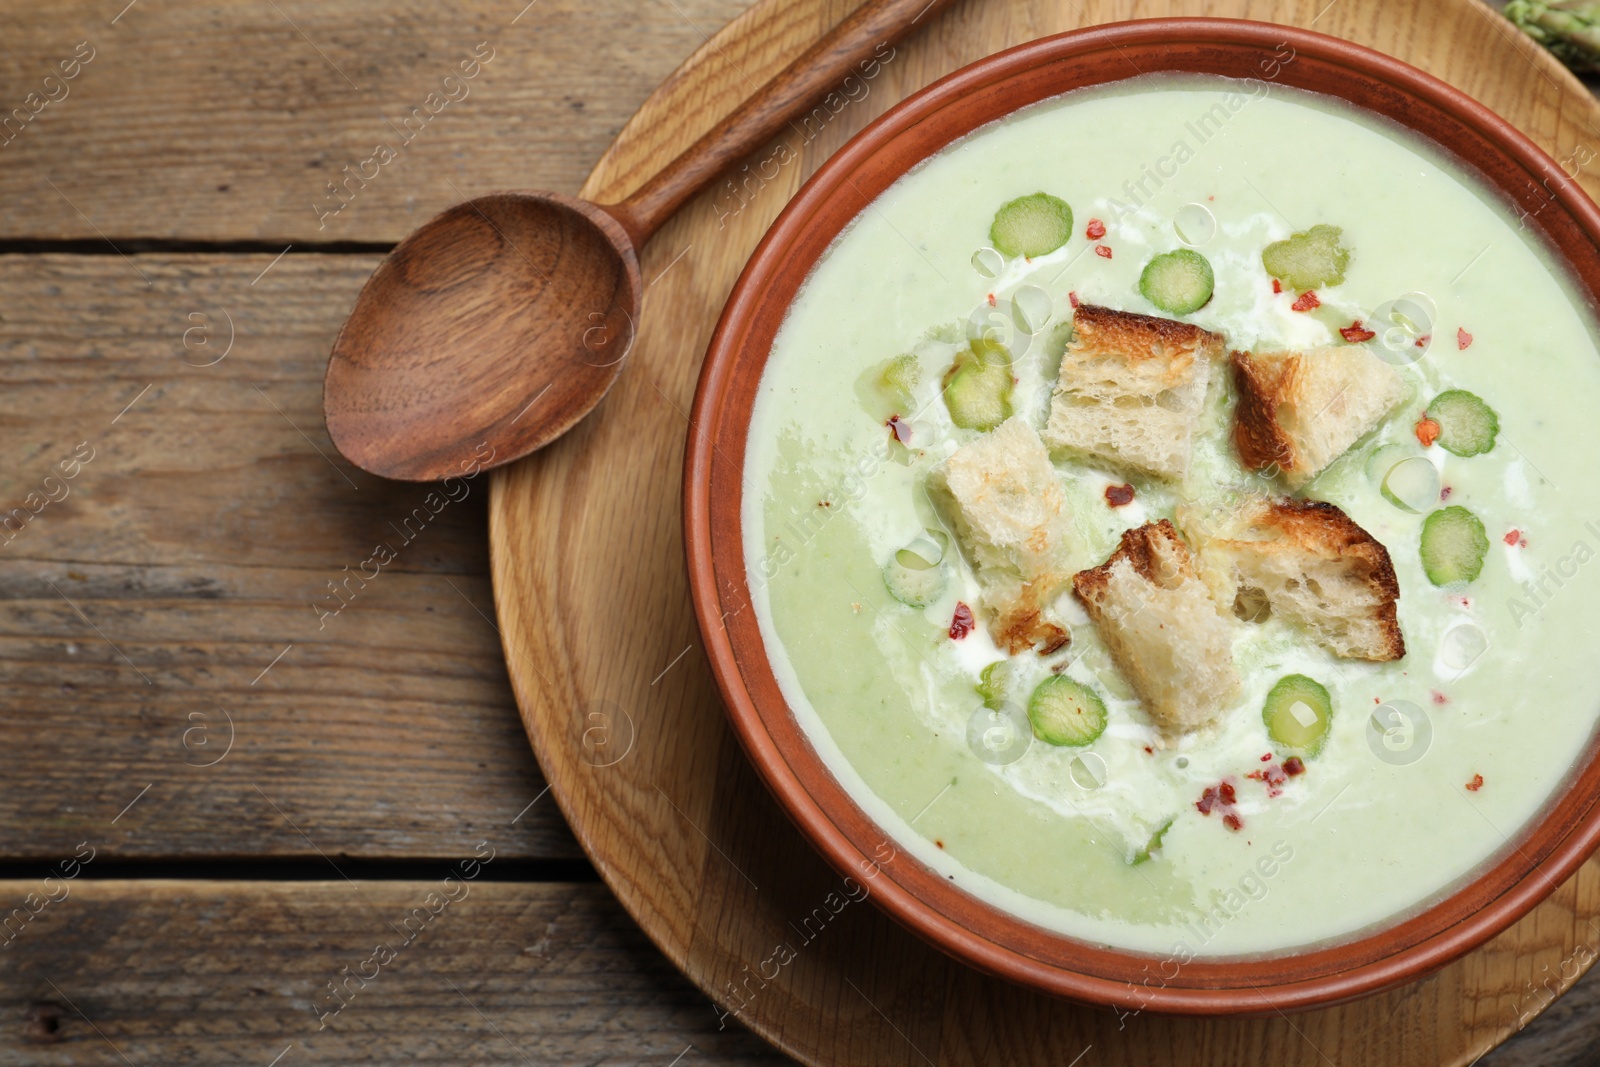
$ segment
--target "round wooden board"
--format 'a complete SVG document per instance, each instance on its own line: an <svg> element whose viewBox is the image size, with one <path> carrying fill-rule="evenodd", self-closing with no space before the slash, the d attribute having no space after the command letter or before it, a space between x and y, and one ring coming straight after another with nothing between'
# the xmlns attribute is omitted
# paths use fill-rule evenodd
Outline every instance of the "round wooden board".
<svg viewBox="0 0 1600 1067"><path fill-rule="evenodd" d="M703 353L723 303L751 250L801 182L844 141L895 102L955 68L1017 42L1100 22L1174 15L1235 16L1309 27L1392 53L1454 84L1508 118L1559 159L1600 140L1600 108L1579 82L1475 0L1214 0L964 0L902 43L877 75L802 148L800 132L788 134L801 159L735 198L726 188L700 196L662 229L643 255L646 308L630 367L597 412L556 445L494 475L491 500L491 544L496 597L509 669L529 736L558 802L607 883L662 951L736 1019L800 1060L814 1064L1073 1064L1092 1045L1095 1065L1315 1063L1413 1065L1469 1064L1535 1015L1587 968L1600 927L1600 862L1590 861L1530 916L1478 951L1418 984L1322 1012L1248 1020L1183 1020L1089 1010L1016 988L952 962L864 903L839 896L841 881L805 843L756 778L728 728L691 613L682 549L679 484L688 413ZM857 0L763 0L704 46L641 107L593 172L582 195L605 202L622 198L856 5ZM1586 173L1578 178L1594 196L1600 181Z"/></svg>

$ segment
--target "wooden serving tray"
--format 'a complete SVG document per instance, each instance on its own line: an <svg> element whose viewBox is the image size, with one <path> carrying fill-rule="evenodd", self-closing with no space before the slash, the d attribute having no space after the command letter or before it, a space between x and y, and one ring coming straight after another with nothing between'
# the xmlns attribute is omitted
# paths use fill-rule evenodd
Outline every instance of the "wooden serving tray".
<svg viewBox="0 0 1600 1067"><path fill-rule="evenodd" d="M683 558L679 484L688 413L703 353L722 305L749 253L800 183L847 138L898 100L953 69L1007 46L1076 27L1137 17L1196 15L1245 17L1313 28L1388 52L1456 85L1519 126L1559 160L1589 160L1600 131L1600 107L1577 80L1475 0L1285 0L1146 0L966 0L931 22L783 138L798 159L761 151L747 170L692 202L660 231L643 255L646 307L630 367L597 412L556 445L494 475L490 508L493 575L506 655L527 731L559 805L605 880L655 943L725 1010L792 1056L811 1064L1073 1064L1091 1048L1094 1065L1318 1063L1410 1065L1469 1064L1526 1022L1588 967L1600 925L1600 862L1590 861L1530 916L1467 958L1408 988L1319 1012L1259 1019L1181 1020L1080 1008L992 979L951 961L848 893L770 799L728 729L691 612ZM597 166L581 195L604 202L622 198L854 7L853 0L763 0L704 46L644 104ZM1578 174L1591 196L1600 192L1595 174Z"/></svg>

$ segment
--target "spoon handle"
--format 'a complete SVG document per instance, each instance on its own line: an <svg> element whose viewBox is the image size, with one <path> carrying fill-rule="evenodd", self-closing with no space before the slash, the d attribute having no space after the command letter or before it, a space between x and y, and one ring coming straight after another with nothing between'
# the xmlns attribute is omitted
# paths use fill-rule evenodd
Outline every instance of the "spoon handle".
<svg viewBox="0 0 1600 1067"><path fill-rule="evenodd" d="M873 60L876 49L895 42L946 6L951 0L868 0L738 107L623 202L605 207L625 228L638 248L684 203L727 168L765 143L828 91L836 88L862 62Z"/></svg>

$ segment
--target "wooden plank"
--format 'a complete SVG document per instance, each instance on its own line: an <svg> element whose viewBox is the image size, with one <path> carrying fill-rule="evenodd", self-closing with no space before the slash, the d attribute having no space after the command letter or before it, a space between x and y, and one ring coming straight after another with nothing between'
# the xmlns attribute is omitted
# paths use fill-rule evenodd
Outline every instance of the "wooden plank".
<svg viewBox="0 0 1600 1067"><path fill-rule="evenodd" d="M272 256L0 256L0 597L8 608L0 617L0 736L7 737L7 788L0 792L0 856L60 856L88 837L118 856L315 855L422 856L463 854L488 826L500 830L505 854L565 858L579 853L551 801L508 825L544 788L509 694L486 571L485 476L451 486L447 496L366 476L337 457L322 428L319 385L331 339L376 257L290 254L274 264ZM150 792L113 827L110 820L147 785ZM380 567L373 550L390 546L395 558Z"/></svg>
<svg viewBox="0 0 1600 1067"><path fill-rule="evenodd" d="M1524 1030L1478 1062L1476 1067L1593 1067L1600 1044L1600 972L1592 969ZM1541 974L1530 978L1535 992L1529 992L1531 1006L1546 1003L1551 993L1541 986L1551 975Z"/></svg>
<svg viewBox="0 0 1600 1067"><path fill-rule="evenodd" d="M100 881L0 882L0 903L7 910L55 896L29 923L14 920L0 982L0 1014L6 1021L0 1064L241 1064L298 1067L308 1063L481 1064L778 1064L787 1062L735 1023L719 1030L718 1012L650 944L601 886L494 883L492 861L474 881L442 882L457 866L439 868L437 880L410 882L249 883ZM393 957L373 956L383 944Z"/></svg>
<svg viewBox="0 0 1600 1067"><path fill-rule="evenodd" d="M746 8L750 0L454 0L375 5L348 0L279 0L264 4L134 4L113 20L122 4L68 0L44 6L11 5L0 62L0 117L25 109L1 135L0 238L165 237L299 241L397 240L431 214L466 195L503 188L543 188L572 193L640 101L712 32ZM326 183L346 181L345 166L358 173L338 214ZM488 57L470 80L445 83L475 53ZM394 160L361 166L381 143L396 151ZM76 76L62 80L63 61Z"/></svg>
<svg viewBox="0 0 1600 1067"><path fill-rule="evenodd" d="M0 881L0 916L31 904L39 913L28 922L14 917L0 939L8 966L0 970L0 1015L9 1021L0 1044L0 1065L120 1064L118 1051L134 1064L268 1064L282 1052L281 1067L310 1063L675 1063L775 1064L789 1062L747 1032L695 989L656 951L601 886L493 882L494 860L473 880L445 886L443 879L460 865L440 865L436 880L273 883L92 880L93 860L75 880ZM1592 1062L1592 1020L1600 995L1600 975L1591 974L1525 1033L1481 1061L1479 1067L1585 1067ZM791 999L798 977L784 974L763 994ZM396 952L393 961L376 967L368 961L381 942ZM1391 1019L1397 1032L1409 1032L1414 1024L1403 1004ZM1126 1038L1112 1025L1104 1028L1104 1056ZM444 906L427 895L442 889L457 900ZM344 1008L327 989L329 980L338 985Z"/></svg>

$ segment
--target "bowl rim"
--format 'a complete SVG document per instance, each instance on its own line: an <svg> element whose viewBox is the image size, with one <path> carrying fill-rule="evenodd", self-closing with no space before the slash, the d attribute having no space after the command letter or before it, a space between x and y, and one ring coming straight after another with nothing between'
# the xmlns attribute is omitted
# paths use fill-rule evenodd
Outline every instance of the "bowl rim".
<svg viewBox="0 0 1600 1067"><path fill-rule="evenodd" d="M808 179L763 236L730 294L707 351L691 413L684 467L684 535L691 592L700 632L734 732L779 805L835 871L872 879L870 894L891 917L947 954L986 973L1073 1000L1121 1009L1183 1015L1265 1014L1327 1006L1404 983L1447 964L1511 926L1567 879L1600 844L1600 732L1596 732L1543 804L1506 844L1419 907L1335 941L1260 957L1199 957L1181 965L1173 983L1137 984L1128 977L1161 955L1100 946L1043 928L955 887L907 854L879 863L866 851L867 827L883 842L894 838L867 816L814 750L777 686L750 603L742 537L742 478L751 404L740 402L729 423L729 394L736 377L758 381L771 349L746 353L758 314L774 315L770 292L780 278L797 290L817 260L789 254L846 181L857 189L859 204L824 241L824 248L872 199L853 179L885 157L884 149L938 115L1055 66L1154 48L1170 60L1181 47L1187 59L1159 71L1205 73L1197 56L1257 57L1284 43L1329 71L1363 78L1458 125L1498 153L1489 163L1529 178L1527 190L1510 190L1475 161L1416 126L1392 116L1515 206L1534 197L1533 222L1592 310L1600 290L1600 210L1554 160L1518 130L1461 91L1391 56L1313 31L1240 19L1162 18L1091 26L1021 44L962 67L897 103L852 138ZM1056 89L992 114L899 166L877 166L875 177L893 171L884 188L939 148L976 128L1069 89ZM736 630L767 697L757 700L734 646ZM1361 110L1385 114L1326 87L1316 88ZM1072 88L1126 81L1126 77L1090 80ZM1587 241L1589 262L1574 258ZM793 299L782 297L778 323ZM1281 982L1268 972L1293 971Z"/></svg>

